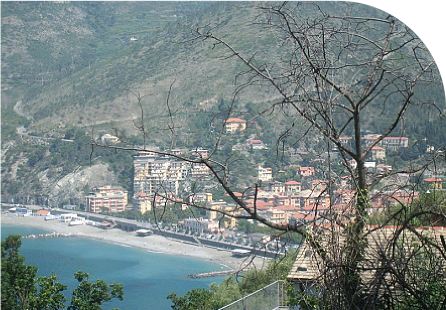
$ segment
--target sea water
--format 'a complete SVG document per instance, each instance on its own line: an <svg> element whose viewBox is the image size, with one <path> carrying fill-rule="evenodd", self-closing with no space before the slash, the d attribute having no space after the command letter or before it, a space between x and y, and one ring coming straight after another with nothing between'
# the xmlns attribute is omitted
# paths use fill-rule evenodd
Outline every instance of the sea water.
<svg viewBox="0 0 446 310"><path fill-rule="evenodd" d="M26 258L26 263L39 267L38 275L45 275L56 274L59 282L68 285L66 296L70 298L72 290L77 286L77 282L74 278L74 274L78 269L90 274L90 280L102 279L108 283L122 283L124 287L124 300L109 302L102 309L118 308L123 310L170 309L171 301L165 297L169 294L174 292L181 296L193 288L208 288L212 282L221 282L222 278L213 278L191 279L186 276L190 274L221 270L221 265L197 259L173 255L153 253L140 249L79 237L61 237L54 238L22 239L22 245L19 252ZM3 241L10 234L19 234L24 235L31 234L48 233L48 231L27 227L7 225L1 225L1 237Z"/></svg>

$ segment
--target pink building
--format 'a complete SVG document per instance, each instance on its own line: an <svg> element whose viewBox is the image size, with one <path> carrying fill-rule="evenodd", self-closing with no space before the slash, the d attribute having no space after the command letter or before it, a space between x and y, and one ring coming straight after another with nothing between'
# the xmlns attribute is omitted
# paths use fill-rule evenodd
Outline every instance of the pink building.
<svg viewBox="0 0 446 310"><path fill-rule="evenodd" d="M125 211L128 200L128 192L121 187L117 186L104 186L95 188L91 194L85 197L86 199L86 211L95 213L106 212L117 213Z"/></svg>

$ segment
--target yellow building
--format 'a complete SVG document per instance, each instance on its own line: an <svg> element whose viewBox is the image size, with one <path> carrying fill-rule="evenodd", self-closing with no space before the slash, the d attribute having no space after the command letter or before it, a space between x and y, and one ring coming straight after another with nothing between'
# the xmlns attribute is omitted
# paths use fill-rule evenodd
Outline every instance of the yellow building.
<svg viewBox="0 0 446 310"><path fill-rule="evenodd" d="M379 146L375 146L371 148L372 159L377 160L385 160L386 156L386 150L383 148Z"/></svg>
<svg viewBox="0 0 446 310"><path fill-rule="evenodd" d="M234 133L243 131L247 128L247 124L246 120L238 118L228 118L225 122L225 128L227 133Z"/></svg>
<svg viewBox="0 0 446 310"><path fill-rule="evenodd" d="M236 205L232 204L228 204L222 201L212 202L207 203L206 208L206 215L208 219L213 220L219 221L223 217L223 213L233 216L239 215L240 211L236 207ZM237 219L233 217L225 216L226 221L222 221L222 225L226 228L232 228L236 227L237 223Z"/></svg>
<svg viewBox="0 0 446 310"><path fill-rule="evenodd" d="M428 183L429 188L436 189L443 189L443 180L439 178L433 177L431 178L427 178L423 180L427 185Z"/></svg>
<svg viewBox="0 0 446 310"><path fill-rule="evenodd" d="M148 211L152 211L152 200L150 196L144 193L137 193L133 199L133 210L138 211L142 214L143 214Z"/></svg>

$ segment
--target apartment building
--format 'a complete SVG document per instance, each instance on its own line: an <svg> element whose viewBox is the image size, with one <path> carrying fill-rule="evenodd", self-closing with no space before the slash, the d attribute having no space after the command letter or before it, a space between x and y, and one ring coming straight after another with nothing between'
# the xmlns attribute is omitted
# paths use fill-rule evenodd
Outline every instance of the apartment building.
<svg viewBox="0 0 446 310"><path fill-rule="evenodd" d="M111 186L106 186L94 188L93 192L85 197L86 201L86 211L95 213L106 212L117 213L125 211L126 207L128 203L128 192L121 187L117 186Z"/></svg>
<svg viewBox="0 0 446 310"><path fill-rule="evenodd" d="M191 164L183 160L167 156L159 156L155 154L140 153L139 155L134 157L134 193L144 193L149 195L153 195L157 192L178 194L179 192L180 184L185 181L191 168ZM199 173L203 176L202 168L200 168Z"/></svg>
<svg viewBox="0 0 446 310"><path fill-rule="evenodd" d="M180 192L190 186L189 181L205 181L211 178L211 173L208 167L202 163L193 163L177 158L174 156L160 155L153 152L148 152L144 151L134 157L134 195L133 200L135 209L143 213L152 208L162 206L170 200L175 199L179 196ZM209 155L208 150L199 148L191 151L183 149L174 149L169 152L178 156L188 156L188 154L206 159ZM162 195L154 197L156 193Z"/></svg>
<svg viewBox="0 0 446 310"><path fill-rule="evenodd" d="M133 198L133 210L138 211L142 214L143 214L148 211L152 211L152 197L144 193L137 193Z"/></svg>

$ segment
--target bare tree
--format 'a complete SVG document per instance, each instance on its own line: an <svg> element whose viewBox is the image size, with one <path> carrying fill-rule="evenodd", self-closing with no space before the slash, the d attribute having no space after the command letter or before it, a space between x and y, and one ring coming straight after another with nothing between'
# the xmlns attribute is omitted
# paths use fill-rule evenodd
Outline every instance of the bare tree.
<svg viewBox="0 0 446 310"><path fill-rule="evenodd" d="M368 177L365 162L372 149L392 133L402 128L406 113L411 107L433 104L417 97L416 88L439 81L435 63L419 38L406 26L391 16L354 16L355 7L346 7L343 15L325 12L316 4L285 4L262 8L265 19L261 24L266 30L276 34L280 48L283 52L281 61L269 62L239 52L226 40L215 34L219 30L209 27L193 29L194 39L207 41L226 50L228 58L236 58L248 68L242 74L246 82L243 87L257 84L271 86L280 97L264 113L279 107L288 111L293 117L303 119L338 149L353 180L356 193L356 202L352 204L351 221L344 227L347 231L345 241L345 260L341 269L343 284L344 306L357 309L363 302L358 293L361 282L358 271L367 246L363 234L368 215L369 191L384 175ZM371 113L380 109L384 110L388 117L388 124L369 144L363 142L364 126ZM340 137L344 135L353 135L353 145L344 145ZM309 237L309 242L324 256L322 248ZM351 158L357 163L355 169L348 163ZM251 217L256 217L256 213L250 213ZM243 205L234 197L238 205ZM412 174L415 169L409 169Z"/></svg>
<svg viewBox="0 0 446 310"><path fill-rule="evenodd" d="M349 176L354 192L353 200L342 210L335 208L333 199L328 211L309 224L278 224L263 216L257 209L259 185L254 183L242 196L236 194L228 179L229 163L210 157L182 155L161 151L156 152L192 163L206 166L215 180L237 205L231 210L216 209L222 216L254 220L282 232L292 231L301 234L323 263L321 267L326 301L333 309L364 309L372 307L391 307L400 298L393 291L406 293L423 303L414 281L410 282L404 273L412 271L399 269L399 263L413 264L418 253L429 256L434 250L444 254L444 248L415 230L411 221L406 218L399 222L389 220L379 225L379 230L388 224L401 224L383 244L370 243L372 233L366 226L370 213L370 193L383 180L403 172L413 175L430 166L443 152L415 166L406 166L403 170L370 175L365 164L373 149L391 135L399 137L403 134L409 110L419 111L423 108L441 111L445 107L439 107L427 97L419 95L420 88L441 83L435 63L420 39L405 25L393 17L380 12L373 16L359 16L355 5L345 5L341 13L309 3L284 3L267 7L261 7L259 17L254 24L275 37L279 52L277 57L270 59L244 54L232 45L229 38L218 35L218 26L190 27L192 41L209 42L226 61L237 60L247 68L236 77L241 83L236 91L237 95L251 86L259 85L273 90L276 100L252 119L275 113L280 113L307 126L301 133L318 135L325 140L329 154L334 146L339 153L344 165L343 173ZM386 122L378 134L365 143L364 132L371 129L370 120L381 112ZM410 230L424 246L412 249L401 247L402 230ZM329 160L327 171L327 193L333 198L332 191L341 174L332 172ZM366 256L373 252L381 265L367 265ZM365 283L361 276L364 270L373 271L373 281ZM291 125L278 140L296 132L293 120ZM403 202L402 208L390 217L396 220L406 206ZM352 136L352 144L344 143L343 136ZM195 203L191 200L188 204L192 207L209 208ZM248 204L246 197L250 191L254 203ZM430 213L445 217L441 213L425 210L423 214ZM172 117L168 128L173 128ZM390 274L393 281L387 281ZM336 246L326 246L329 242Z"/></svg>

